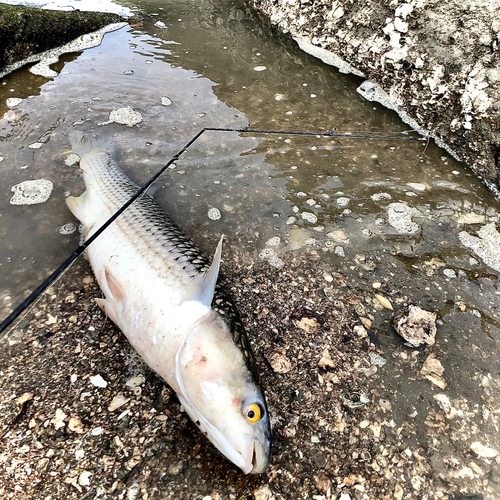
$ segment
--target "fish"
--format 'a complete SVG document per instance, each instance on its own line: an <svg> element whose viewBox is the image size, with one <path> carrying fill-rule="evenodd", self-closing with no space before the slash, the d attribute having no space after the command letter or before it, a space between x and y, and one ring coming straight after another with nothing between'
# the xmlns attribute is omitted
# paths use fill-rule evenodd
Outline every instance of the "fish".
<svg viewBox="0 0 500 500"><path fill-rule="evenodd" d="M220 239L211 264L196 246L166 214L155 200L146 193L127 208L87 249L88 259L105 298L95 299L100 308L121 330L148 366L172 387L186 412L217 449L246 474L263 473L269 464L271 444L270 420L266 400L260 385L255 359L236 306L218 278L221 260L223 235ZM98 135L72 130L68 136L73 150L79 157L86 189L80 197L69 196L66 200L69 209L82 224L84 240L88 239L120 208L135 194L139 186L130 180L113 159L111 144L113 131Z"/></svg>

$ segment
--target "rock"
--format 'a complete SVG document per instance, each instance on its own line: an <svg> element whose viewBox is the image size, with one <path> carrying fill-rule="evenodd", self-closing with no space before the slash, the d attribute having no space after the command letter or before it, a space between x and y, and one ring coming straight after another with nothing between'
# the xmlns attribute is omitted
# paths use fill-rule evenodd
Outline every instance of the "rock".
<svg viewBox="0 0 500 500"><path fill-rule="evenodd" d="M498 9L491 9L489 1L475 0L468 2L438 2L429 7L429 1L409 2L373 0L362 0L355 2L321 2L278 0L253 0L253 5L284 33L289 33L296 41L301 49L344 72L371 78L360 86L360 92L368 101L376 101L394 110L413 128L430 134L440 146L444 146L452 155L465 162L494 189L498 189L500 166L498 162L499 141L497 125L500 120L500 105L498 31L500 16Z"/></svg>
<svg viewBox="0 0 500 500"><path fill-rule="evenodd" d="M403 309L395 313L392 320L392 325L399 334L412 346L417 347L423 344L434 345L436 332L437 332L436 321L437 314L424 310L417 306L410 305L408 309Z"/></svg>
<svg viewBox="0 0 500 500"><path fill-rule="evenodd" d="M78 417L71 417L68 423L68 428L69 430L78 434L83 434L85 431L84 426L80 418Z"/></svg>
<svg viewBox="0 0 500 500"><path fill-rule="evenodd" d="M389 224L395 228L398 233L408 235L413 235L419 233L420 229L418 225L412 221L412 217L418 213L418 211L410 207L405 203L391 203L387 208Z"/></svg>

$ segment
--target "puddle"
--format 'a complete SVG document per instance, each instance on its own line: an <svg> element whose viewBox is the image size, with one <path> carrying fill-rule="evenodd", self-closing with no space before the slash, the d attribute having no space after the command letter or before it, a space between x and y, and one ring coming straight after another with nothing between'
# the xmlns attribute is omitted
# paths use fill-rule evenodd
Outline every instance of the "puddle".
<svg viewBox="0 0 500 500"><path fill-rule="evenodd" d="M432 398L439 389L415 376L428 354L435 353L444 367L447 398L476 414L476 438L500 450L493 414L498 411L500 302L498 260L484 239L500 227L500 204L468 170L431 142L423 158L424 143L383 139L306 137L207 131L155 184L154 197L207 255L211 255L221 232L226 235L224 257L244 266L276 272L295 256L307 256L309 266L322 274L327 288L339 273L360 298L356 313L372 326L368 334L377 354L378 371L368 377L365 384L393 398L391 418L412 421L406 446L428 446L429 456L449 459L462 444L441 448L435 437L429 437L429 408L438 403ZM237 2L140 2L136 4L147 13L142 28L126 28L106 35L101 46L61 58L55 79L47 80L21 69L3 79L0 85L0 167L2 174L0 205L0 315L2 319L79 245L78 225L65 205L65 197L82 193L82 178L70 155L69 130L97 131L114 116L115 160L135 182L144 183L203 127L251 127L258 129L364 132L403 136L406 127L395 114L363 99L355 90L362 80L339 73L300 51L293 43L271 31L247 7ZM390 300L395 309L410 302L439 315L436 345L418 354L406 347L389 324L392 313L373 297L376 292ZM46 179L54 185L49 199L35 205L10 205L11 187L32 179ZM5 104L9 97L23 100L10 108ZM130 128L121 118L133 117Z"/></svg>

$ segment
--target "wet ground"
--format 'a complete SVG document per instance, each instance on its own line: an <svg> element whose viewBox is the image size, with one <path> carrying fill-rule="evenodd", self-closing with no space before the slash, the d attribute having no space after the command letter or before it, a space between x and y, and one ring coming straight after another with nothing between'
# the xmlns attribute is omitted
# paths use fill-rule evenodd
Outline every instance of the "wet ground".
<svg viewBox="0 0 500 500"><path fill-rule="evenodd" d="M206 132L159 181L154 195L168 213L209 256L221 233L225 233L224 273L244 319L258 359L273 418L274 456L266 476L244 477L203 439L159 380L136 360L118 331L105 321L91 299L99 294L84 261L71 271L3 342L0 422L3 452L0 473L4 497L23 498L247 498L492 499L498 497L499 336L500 332L499 261L495 250L500 204L467 169L434 145L420 142ZM107 34L101 47L66 56L54 67L60 75L48 81L23 69L4 78L0 85L0 166L2 170L0 311L2 319L78 245L77 222L63 203L66 196L84 190L77 166L71 164L67 133L73 129L98 132L112 111L129 106L141 114L141 122L132 127L115 123L115 158L133 180L143 183L204 126L264 128L286 130L369 132L405 137L405 127L396 115L363 100L355 91L361 80L337 73L273 33L242 4L227 2L171 3L140 2L146 13L142 26ZM438 314L436 344L418 348L407 346L391 326L387 300L396 311L411 303ZM29 205L10 205L11 186L33 179L51 180L54 188L47 202ZM126 395L127 405L110 413L107 407L119 391ZM124 383L140 373L146 379L135 392ZM88 380L99 373L109 385L98 389ZM435 356L439 374L424 371ZM9 109L6 98L24 99ZM216 221L208 215L215 207L221 215Z"/></svg>

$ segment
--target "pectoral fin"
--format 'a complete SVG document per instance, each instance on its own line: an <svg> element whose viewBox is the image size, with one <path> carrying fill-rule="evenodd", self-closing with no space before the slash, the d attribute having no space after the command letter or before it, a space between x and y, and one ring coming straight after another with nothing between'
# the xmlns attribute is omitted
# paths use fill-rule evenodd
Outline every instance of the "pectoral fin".
<svg viewBox="0 0 500 500"><path fill-rule="evenodd" d="M122 328L121 327L117 312L110 301L106 299L96 298L95 300L98 305L107 316L120 328Z"/></svg>
<svg viewBox="0 0 500 500"><path fill-rule="evenodd" d="M222 245L224 235L222 235L217 246L215 254L211 265L208 270L198 276L189 287L182 301L197 301L209 308L211 305L220 268Z"/></svg>

